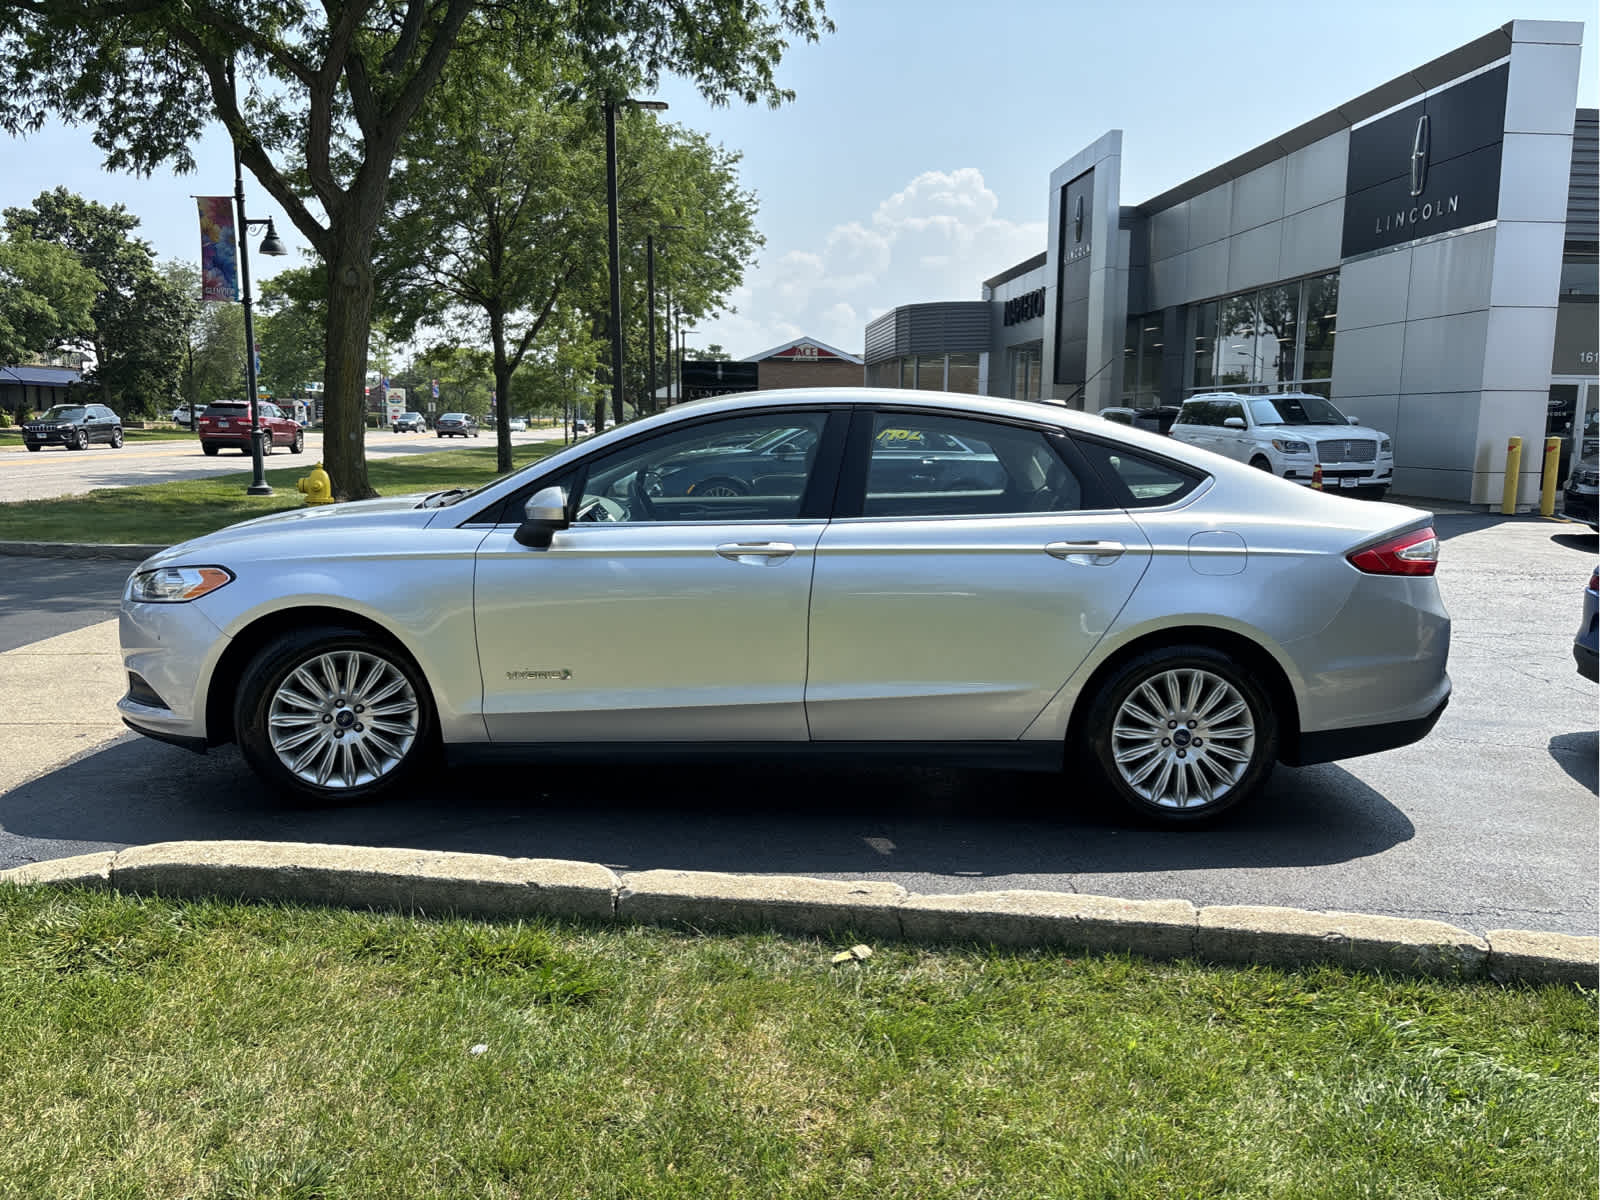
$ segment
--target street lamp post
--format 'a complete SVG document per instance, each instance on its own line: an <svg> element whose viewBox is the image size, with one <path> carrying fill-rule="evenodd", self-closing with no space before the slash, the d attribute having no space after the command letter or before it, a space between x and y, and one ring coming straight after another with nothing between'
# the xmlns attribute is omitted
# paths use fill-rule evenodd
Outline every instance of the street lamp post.
<svg viewBox="0 0 1600 1200"><path fill-rule="evenodd" d="M647 240L648 335L650 394L650 410L655 411L657 398L655 341L656 323L655 311L654 234L649 234ZM672 348L671 341L670 314L671 310L669 286L667 302L669 320L668 335L668 373L670 379L671 352ZM680 224L667 224L659 227L661 231L681 231L687 227Z"/></svg>
<svg viewBox="0 0 1600 1200"><path fill-rule="evenodd" d="M234 153L235 177L235 198L239 231L238 244L241 290L246 342L246 371L251 427L252 480L247 489L247 494L264 496L274 494L264 477L263 430L260 425L248 247L249 228L253 225L265 225L267 231L261 246L262 253L271 256L281 256L288 253L276 234L272 218L251 220L246 217L240 157L236 146Z"/></svg>
<svg viewBox="0 0 1600 1200"><path fill-rule="evenodd" d="M612 406L614 423L621 424L623 417L622 373L623 367L623 331L621 321L621 292L615 121L617 105L622 104L654 111L664 111L669 107L665 102L607 98L605 102L610 285L610 320L612 336Z"/></svg>

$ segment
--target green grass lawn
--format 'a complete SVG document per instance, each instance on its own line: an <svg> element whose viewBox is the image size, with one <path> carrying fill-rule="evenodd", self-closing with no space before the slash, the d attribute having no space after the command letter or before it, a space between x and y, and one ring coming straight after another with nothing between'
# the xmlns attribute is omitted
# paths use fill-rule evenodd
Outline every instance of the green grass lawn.
<svg viewBox="0 0 1600 1200"><path fill-rule="evenodd" d="M76 497L0 504L0 540L173 544L254 517L304 504L295 484L311 469L316 459L306 454L292 458L293 465L265 471L275 495L257 498L244 494L251 477L248 468L239 474L120 488L101 489ZM381 494L403 494L482 484L496 477L496 450L493 445L368 461L369 480ZM513 461L519 468L559 448L559 444L513 446ZM281 461L276 454L267 462Z"/></svg>
<svg viewBox="0 0 1600 1200"><path fill-rule="evenodd" d="M705 936L651 929L469 922L216 902L194 904L11 886L0 891L0 1196L13 1197L371 1198L786 1197L1183 1198L1592 1198L1596 1191L1596 1014L1592 991L1391 979L1336 970L1233 970L1105 957L881 946L864 963L830 966L835 944L773 935Z"/></svg>
<svg viewBox="0 0 1600 1200"><path fill-rule="evenodd" d="M181 429L124 429L124 436L126 442L138 442L184 440L193 440L196 436ZM0 429L0 446L21 446L23 442L22 432L18 427ZM103 449L103 444L96 444L93 449L98 450Z"/></svg>

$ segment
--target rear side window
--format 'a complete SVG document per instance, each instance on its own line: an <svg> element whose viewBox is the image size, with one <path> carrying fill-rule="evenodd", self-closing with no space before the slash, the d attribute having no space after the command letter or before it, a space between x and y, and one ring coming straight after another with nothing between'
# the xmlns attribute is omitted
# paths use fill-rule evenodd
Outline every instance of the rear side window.
<svg viewBox="0 0 1600 1200"><path fill-rule="evenodd" d="M1124 508L1157 507L1177 502L1192 492L1205 478L1204 474L1189 467L1127 448L1074 437L1074 443L1100 476L1116 504Z"/></svg>

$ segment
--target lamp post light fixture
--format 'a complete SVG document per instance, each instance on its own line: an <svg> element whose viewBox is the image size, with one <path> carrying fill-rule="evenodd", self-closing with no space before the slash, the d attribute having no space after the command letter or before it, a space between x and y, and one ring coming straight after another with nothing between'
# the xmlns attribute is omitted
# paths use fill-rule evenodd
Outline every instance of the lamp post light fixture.
<svg viewBox="0 0 1600 1200"><path fill-rule="evenodd" d="M236 146L234 154L235 176L235 198L240 234L238 244L241 290L246 342L246 371L251 427L252 479L246 494L264 496L274 494L264 477L263 429L260 424L255 342L254 338L248 246L249 228L254 225L266 225L266 234L260 248L262 253L271 256L283 256L288 252L276 233L273 218L251 220L246 217L240 158Z"/></svg>
<svg viewBox="0 0 1600 1200"><path fill-rule="evenodd" d="M621 424L623 419L622 373L623 369L623 331L621 321L621 295L615 119L617 107L623 105L654 111L665 111L669 106L664 102L626 98L614 99L608 97L604 103L606 133L610 292L610 319L612 339L612 415L614 423Z"/></svg>

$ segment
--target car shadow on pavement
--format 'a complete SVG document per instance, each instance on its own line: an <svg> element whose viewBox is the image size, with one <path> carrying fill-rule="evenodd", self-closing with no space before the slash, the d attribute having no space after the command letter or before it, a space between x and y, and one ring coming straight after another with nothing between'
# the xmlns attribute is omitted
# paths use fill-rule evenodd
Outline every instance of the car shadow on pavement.
<svg viewBox="0 0 1600 1200"><path fill-rule="evenodd" d="M1061 887L1061 880L1018 881L1019 876L1327 865L1373 856L1413 837L1413 824L1384 797L1336 765L1277 770L1258 800L1207 829L1172 831L1145 827L1097 788L1075 792L1062 776L908 768L818 769L746 765L734 767L472 767L443 771L387 802L307 810L273 796L230 746L201 757L130 736L0 796L0 848L7 856L50 857L92 847L188 839L255 839L419 848L594 861L622 870L669 868L761 873L1007 877L1004 886Z"/></svg>
<svg viewBox="0 0 1600 1200"><path fill-rule="evenodd" d="M1553 535L1551 539L1555 544L1568 548L1593 554L1600 548L1600 535L1593 531L1583 530L1565 530Z"/></svg>
<svg viewBox="0 0 1600 1200"><path fill-rule="evenodd" d="M1589 731L1564 734L1552 737L1549 742L1549 753L1566 774L1584 787L1592 794L1600 795L1600 732Z"/></svg>

